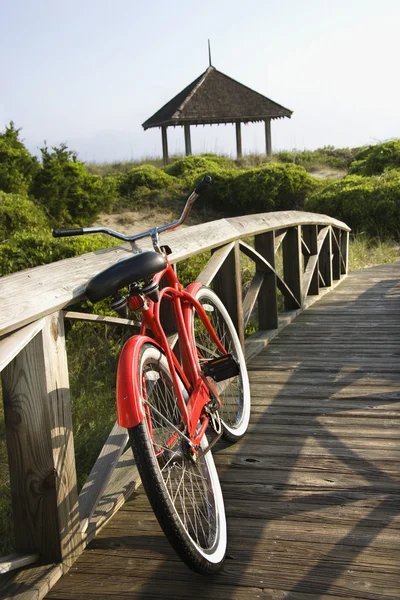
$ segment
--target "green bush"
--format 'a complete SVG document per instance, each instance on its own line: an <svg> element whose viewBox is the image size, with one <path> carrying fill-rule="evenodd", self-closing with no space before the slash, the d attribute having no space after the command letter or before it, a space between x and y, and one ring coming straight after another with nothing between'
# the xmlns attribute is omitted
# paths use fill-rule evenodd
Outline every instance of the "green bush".
<svg viewBox="0 0 400 600"><path fill-rule="evenodd" d="M125 175L119 175L117 180L120 197L117 206L118 209L131 208L137 208L143 205L162 204L164 199L170 196L171 192L176 195L181 193L179 180L174 177L169 175L162 170L151 165L143 165L132 169Z"/></svg>
<svg viewBox="0 0 400 600"><path fill-rule="evenodd" d="M24 194L28 191L33 176L39 167L37 159L31 155L19 138L20 129L15 129L13 122L6 128L4 133L0 133L0 190L9 193Z"/></svg>
<svg viewBox="0 0 400 600"><path fill-rule="evenodd" d="M20 231L25 231L29 232L38 231L42 232L49 230L50 226L44 212L32 201L19 195L0 192L0 240L2 241Z"/></svg>
<svg viewBox="0 0 400 600"><path fill-rule="evenodd" d="M31 230L17 232L11 237L0 245L0 277L17 271L53 262L91 252L113 245L117 245L119 242L104 237L100 235L95 235L60 239L56 239L51 236L50 229L49 232Z"/></svg>
<svg viewBox="0 0 400 600"><path fill-rule="evenodd" d="M343 221L352 228L354 232L364 231L372 236L394 236L398 238L400 234L400 169L392 171L381 176L364 177L359 175L350 175L339 181L332 183L308 199L305 206L306 210L333 216Z"/></svg>
<svg viewBox="0 0 400 600"><path fill-rule="evenodd" d="M144 165L131 169L125 176L121 176L119 188L121 195L126 196L130 196L139 187L146 187L151 190L159 190L170 186L176 184L175 178L169 175L162 170L150 165Z"/></svg>
<svg viewBox="0 0 400 600"><path fill-rule="evenodd" d="M307 196L317 188L318 182L308 174L304 167L292 164L280 164L270 163L257 168L239 174L232 183L231 187L232 199L237 214L246 214L279 210L302 209Z"/></svg>
<svg viewBox="0 0 400 600"><path fill-rule="evenodd" d="M216 169L221 169L221 165L213 158L201 156L189 156L184 158L180 159L169 165L165 169L167 174L184 180L188 180L191 182L195 179L200 177Z"/></svg>
<svg viewBox="0 0 400 600"><path fill-rule="evenodd" d="M365 175L369 176L383 173L386 171L400 168L400 140L393 140L388 142L368 147L361 150L360 152L356 154L355 159L350 166L349 173L354 174Z"/></svg>
<svg viewBox="0 0 400 600"><path fill-rule="evenodd" d="M41 148L42 158L42 167L35 175L30 191L52 218L57 225L89 225L101 211L109 210L116 199L116 184L114 178L106 178L88 173L83 163L78 160L76 153L67 149L66 145L62 144L59 148L54 148L50 152L47 147Z"/></svg>

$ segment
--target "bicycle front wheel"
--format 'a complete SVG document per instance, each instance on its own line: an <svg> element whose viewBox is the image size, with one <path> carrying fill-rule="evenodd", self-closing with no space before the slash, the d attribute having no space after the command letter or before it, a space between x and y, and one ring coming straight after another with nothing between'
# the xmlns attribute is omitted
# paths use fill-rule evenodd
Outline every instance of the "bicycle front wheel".
<svg viewBox="0 0 400 600"><path fill-rule="evenodd" d="M239 372L237 376L215 384L222 403L220 413L223 429L223 437L230 442L234 442L242 438L248 427L250 416L250 387L244 355L235 327L224 305L218 296L209 287L201 287L194 297L199 301L206 313L220 341L226 350L231 354L238 364ZM210 360L220 357L221 353L207 331L196 310L194 310L193 321L193 330L200 366Z"/></svg>
<svg viewBox="0 0 400 600"><path fill-rule="evenodd" d="M194 461L189 450L189 444L178 406L171 375L165 355L155 346L146 342L141 349L138 365L134 366L137 374L144 411L147 417L138 425L129 430L129 436L143 485L156 516L167 538L177 553L190 568L204 574L218 571L222 565L226 550L226 522L223 498L217 473L211 452L204 453L208 446L207 438L203 436L200 458ZM189 396L181 383L184 396Z"/></svg>

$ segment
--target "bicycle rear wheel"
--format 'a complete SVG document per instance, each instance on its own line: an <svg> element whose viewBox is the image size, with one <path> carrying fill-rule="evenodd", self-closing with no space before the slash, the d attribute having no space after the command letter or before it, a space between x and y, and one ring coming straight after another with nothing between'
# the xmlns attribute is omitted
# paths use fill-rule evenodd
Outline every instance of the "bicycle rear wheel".
<svg viewBox="0 0 400 600"><path fill-rule="evenodd" d="M230 442L235 442L242 438L248 427L250 416L250 388L245 359L237 333L232 321L224 305L217 295L209 287L201 287L195 296L205 310L217 336L228 353L232 354L238 365L239 371L237 376L214 384L223 403L220 412L223 428L223 437ZM193 320L193 331L199 359L201 365L212 359L220 357L221 353L205 328L196 310L194 310Z"/></svg>
<svg viewBox="0 0 400 600"><path fill-rule="evenodd" d="M138 378L146 418L138 425L128 430L130 439L143 485L156 516L167 538L177 553L190 568L201 573L210 573L218 571L222 565L226 549L226 524L223 498L217 473L211 451L204 454L194 462L190 455L188 443L183 426L170 371L165 355L156 347L146 342L141 349L138 365L134 365ZM204 435L200 450L204 452L209 445Z"/></svg>

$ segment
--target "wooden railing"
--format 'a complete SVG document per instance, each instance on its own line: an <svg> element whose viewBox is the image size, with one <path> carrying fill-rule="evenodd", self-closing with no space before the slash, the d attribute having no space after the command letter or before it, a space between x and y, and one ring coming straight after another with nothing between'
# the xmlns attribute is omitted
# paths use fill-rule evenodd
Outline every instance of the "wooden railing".
<svg viewBox="0 0 400 600"><path fill-rule="evenodd" d="M94 274L130 254L130 246L112 248L13 274L0 280L0 362L15 532L16 553L0 560L0 573L40 561L40 565L18 574L17 578L25 588L33 587L35 598L40 598L73 563L88 543L138 485L138 476L131 451L123 453L127 440L127 432L116 424L79 495L77 489L67 360L63 319L81 319L133 325L132 321L66 311L68 305L83 298L87 282ZM289 211L224 219L167 233L161 240L174 249L170 259L175 263L208 250L212 253L198 279L207 285L212 285L227 306L249 358L260 350L302 310L335 286L347 274L349 229L344 223L325 216L302 212ZM244 295L242 286L241 254L255 264ZM245 331L249 321L257 331L245 339ZM143 240L141 248L150 248L150 240Z"/></svg>

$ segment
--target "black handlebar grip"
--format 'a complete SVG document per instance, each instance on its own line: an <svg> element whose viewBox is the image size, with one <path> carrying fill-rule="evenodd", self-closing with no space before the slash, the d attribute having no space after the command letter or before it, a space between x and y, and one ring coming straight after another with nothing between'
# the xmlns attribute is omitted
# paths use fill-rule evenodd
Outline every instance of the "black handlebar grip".
<svg viewBox="0 0 400 600"><path fill-rule="evenodd" d="M201 194L211 183L212 179L209 175L205 175L197 185L194 191L197 195Z"/></svg>
<svg viewBox="0 0 400 600"><path fill-rule="evenodd" d="M57 238L58 237L73 236L85 234L83 228L74 228L72 229L57 229L52 231L52 233L53 237Z"/></svg>

